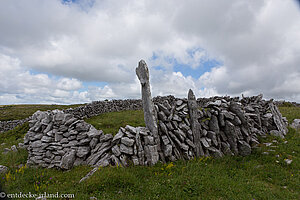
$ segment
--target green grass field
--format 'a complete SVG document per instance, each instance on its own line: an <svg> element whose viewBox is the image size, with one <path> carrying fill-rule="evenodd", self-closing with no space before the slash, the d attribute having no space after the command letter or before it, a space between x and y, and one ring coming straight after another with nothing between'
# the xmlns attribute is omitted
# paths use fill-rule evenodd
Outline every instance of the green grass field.
<svg viewBox="0 0 300 200"><path fill-rule="evenodd" d="M27 118L28 117L38 110L43 111L58 109L61 109L74 108L84 104L66 105L36 105L32 104L34 105L1 105L0 108L0 121L18 120Z"/></svg>
<svg viewBox="0 0 300 200"><path fill-rule="evenodd" d="M79 180L90 171L90 167L84 166L76 167L68 171L62 171L53 169L31 168L18 168L18 165L26 163L27 153L24 149L16 153L0 154L0 164L10 167L9 173L1 177L1 184L7 193L17 193L22 192L41 193L45 192L52 193L62 193L75 194L75 199L88 199L93 196L99 199L252 199L300 199L300 132L290 128L285 140L269 136L261 142L274 142L268 147L262 145L249 156L245 157L225 157L220 159L208 158L201 158L189 161L178 161L173 163L159 164L151 167L137 166L131 166L127 168L110 167L102 168L95 173L91 178L79 184ZM125 111L117 113L111 113L86 120L93 124L96 128L105 130L105 133L113 133L125 124L138 125L143 125L142 111ZM0 151L21 141L28 128L28 123L16 128L16 129L0 134ZM290 121L295 118L300 118L300 108L291 107L287 108L281 106L280 111ZM285 158L294 160L289 166L285 163ZM269 155L261 154L268 151Z"/></svg>

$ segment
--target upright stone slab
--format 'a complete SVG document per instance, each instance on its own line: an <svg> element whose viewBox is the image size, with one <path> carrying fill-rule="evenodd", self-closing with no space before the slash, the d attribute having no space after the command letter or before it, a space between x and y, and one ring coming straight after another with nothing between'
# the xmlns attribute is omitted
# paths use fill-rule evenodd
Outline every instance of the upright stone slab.
<svg viewBox="0 0 300 200"><path fill-rule="evenodd" d="M157 145L157 149L162 161L165 162L165 160L162 150L161 152L160 139L158 134L157 119L156 112L152 101L150 88L149 75L149 71L146 62L142 59L139 63L138 67L136 69L136 73L140 81L142 88L142 99L144 114L144 118L146 126L152 133L154 137L155 142Z"/></svg>
<svg viewBox="0 0 300 200"><path fill-rule="evenodd" d="M282 118L282 116L276 105L275 106L273 102L270 102L269 104L270 110L271 110L274 122L278 130L279 131L284 135L280 135L283 137L285 136L288 131L288 130Z"/></svg>
<svg viewBox="0 0 300 200"><path fill-rule="evenodd" d="M200 139L201 135L201 126L199 122L198 121L198 109L196 99L194 94L192 90L190 89L188 93L188 102L189 112L190 118L191 128L193 135L195 147L195 154L197 157L204 156L204 153L202 148Z"/></svg>

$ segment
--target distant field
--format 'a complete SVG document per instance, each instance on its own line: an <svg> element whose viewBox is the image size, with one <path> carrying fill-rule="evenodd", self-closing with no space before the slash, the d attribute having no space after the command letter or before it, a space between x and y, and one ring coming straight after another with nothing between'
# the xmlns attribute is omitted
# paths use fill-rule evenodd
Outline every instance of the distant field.
<svg viewBox="0 0 300 200"><path fill-rule="evenodd" d="M84 104L66 105L28 105L24 104L26 105L1 105L0 108L0 121L5 121L22 119L26 118L30 116L35 112L38 110L44 111L57 109L61 109L74 108Z"/></svg>
<svg viewBox="0 0 300 200"><path fill-rule="evenodd" d="M142 110L131 110L127 111L123 111L117 112L106 113L86 119L84 120L87 122L91 124L97 129L102 130L107 134L108 133L112 133L114 136L118 131L120 126L121 127L125 127L126 125L130 125L136 127L141 126L145 126L144 119L144 114Z"/></svg>

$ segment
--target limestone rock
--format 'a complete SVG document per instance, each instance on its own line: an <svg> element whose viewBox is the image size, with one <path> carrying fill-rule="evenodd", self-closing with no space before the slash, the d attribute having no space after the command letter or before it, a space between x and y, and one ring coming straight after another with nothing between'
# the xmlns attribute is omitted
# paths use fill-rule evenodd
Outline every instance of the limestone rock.
<svg viewBox="0 0 300 200"><path fill-rule="evenodd" d="M67 170L72 168L75 161L76 155L76 151L74 150L72 150L70 151L63 156L61 161L60 166L62 169L66 169Z"/></svg>

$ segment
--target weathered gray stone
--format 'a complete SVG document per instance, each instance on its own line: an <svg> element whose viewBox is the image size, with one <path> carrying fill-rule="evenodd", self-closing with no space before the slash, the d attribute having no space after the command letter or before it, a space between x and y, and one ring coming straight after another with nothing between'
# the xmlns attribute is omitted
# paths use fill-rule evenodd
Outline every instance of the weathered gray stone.
<svg viewBox="0 0 300 200"><path fill-rule="evenodd" d="M74 150L72 150L70 151L63 156L61 160L60 166L62 169L66 169L67 170L72 168L75 161L76 155L76 151Z"/></svg>
<svg viewBox="0 0 300 200"><path fill-rule="evenodd" d="M235 102L231 102L229 108L229 110L238 116L242 124L247 124L247 123L244 112L242 110L239 104Z"/></svg>
<svg viewBox="0 0 300 200"><path fill-rule="evenodd" d="M7 173L9 169L7 169L9 168L3 165L0 165L0 175L3 175Z"/></svg>
<svg viewBox="0 0 300 200"><path fill-rule="evenodd" d="M120 147L120 152L131 155L133 155L133 148L131 147L129 147L123 144L121 144Z"/></svg>
<svg viewBox="0 0 300 200"><path fill-rule="evenodd" d="M233 120L234 118L234 114L230 112L223 110L222 113L226 119L228 119Z"/></svg>
<svg viewBox="0 0 300 200"><path fill-rule="evenodd" d="M208 131L207 136L207 137L211 139L214 145L214 146L218 146L218 143L216 133L212 131Z"/></svg>
<svg viewBox="0 0 300 200"><path fill-rule="evenodd" d="M209 130L210 130L218 134L220 129L219 130L218 120L216 116L214 115L212 115L210 120L209 123Z"/></svg>
<svg viewBox="0 0 300 200"><path fill-rule="evenodd" d="M85 156L90 153L90 147L88 146L82 146L78 147L78 149L76 155L81 158Z"/></svg>
<svg viewBox="0 0 300 200"><path fill-rule="evenodd" d="M176 114L173 115L173 120L180 122L183 120Z"/></svg>
<svg viewBox="0 0 300 200"><path fill-rule="evenodd" d="M135 166L139 165L140 164L138 158L139 157L133 156L132 157L132 161Z"/></svg>
<svg viewBox="0 0 300 200"><path fill-rule="evenodd" d="M168 157L172 155L172 145L168 144L165 146L164 153L166 157Z"/></svg>
<svg viewBox="0 0 300 200"><path fill-rule="evenodd" d="M277 130L279 130L283 135L284 137L288 131L288 130L282 118L282 116L277 107L273 102L270 102L269 105L270 108L272 113L274 122L277 128Z"/></svg>
<svg viewBox="0 0 300 200"><path fill-rule="evenodd" d="M204 147L206 148L210 147L209 143L208 143L206 138L205 137L201 137L203 138L200 138L200 140Z"/></svg>
<svg viewBox="0 0 300 200"><path fill-rule="evenodd" d="M200 136L201 131L201 127L198 121L198 107L195 96L192 90L190 88L188 95L188 103L190 119L192 134L193 132L194 143L196 147L194 150L195 150L195 155L198 157L205 155L201 146L200 140L201 134Z"/></svg>
<svg viewBox="0 0 300 200"><path fill-rule="evenodd" d="M110 140L113 139L113 135L111 134L105 134L100 137L100 142L105 142Z"/></svg>
<svg viewBox="0 0 300 200"><path fill-rule="evenodd" d="M247 143L244 141L238 141L238 146L239 154L243 156L246 156L251 154L251 146Z"/></svg>
<svg viewBox="0 0 300 200"><path fill-rule="evenodd" d="M127 137L122 137L121 139L121 143L127 145L125 146L129 146L130 147L131 145L132 147L135 141L134 139L131 139Z"/></svg>
<svg viewBox="0 0 300 200"><path fill-rule="evenodd" d="M300 119L294 119L290 126L295 129L300 129Z"/></svg>
<svg viewBox="0 0 300 200"><path fill-rule="evenodd" d="M89 145L91 149L94 149L96 146L99 140L97 137L93 137L90 142Z"/></svg>
<svg viewBox="0 0 300 200"><path fill-rule="evenodd" d="M33 148L39 148L44 144L39 140L37 141L35 141L29 145Z"/></svg>
<svg viewBox="0 0 300 200"><path fill-rule="evenodd" d="M166 145L170 143L170 142L167 136L165 135L163 135L162 138L163 144Z"/></svg>
<svg viewBox="0 0 300 200"><path fill-rule="evenodd" d="M278 137L284 138L284 137L283 133L277 130L272 130L270 131L270 135L272 135Z"/></svg>
<svg viewBox="0 0 300 200"><path fill-rule="evenodd" d="M225 131L228 141L228 142L230 145L230 147L233 153L236 155L238 154L237 143L237 136L236 132L235 127L232 123L227 120L225 122Z"/></svg>
<svg viewBox="0 0 300 200"><path fill-rule="evenodd" d="M91 139L90 138L86 138L81 140L78 142L78 145L88 145L90 143Z"/></svg>
<svg viewBox="0 0 300 200"><path fill-rule="evenodd" d="M118 145L116 145L112 147L112 153L116 156L120 156L121 154L120 149Z"/></svg>
<svg viewBox="0 0 300 200"><path fill-rule="evenodd" d="M53 138L52 137L44 136L41 138L42 143L43 142L44 142L48 143L53 141Z"/></svg>
<svg viewBox="0 0 300 200"><path fill-rule="evenodd" d="M214 156L215 157L219 158L223 156L222 152L214 147L208 147L210 148L206 148L209 150L210 154Z"/></svg>
<svg viewBox="0 0 300 200"><path fill-rule="evenodd" d="M118 132L115 136L114 135L112 142L114 142L122 138L124 134L122 130L120 128Z"/></svg>
<svg viewBox="0 0 300 200"><path fill-rule="evenodd" d="M168 108L165 106L159 103L157 103L157 104L159 108L165 115L165 116L169 116L170 114L170 110L169 112L170 108Z"/></svg>

